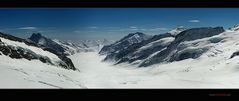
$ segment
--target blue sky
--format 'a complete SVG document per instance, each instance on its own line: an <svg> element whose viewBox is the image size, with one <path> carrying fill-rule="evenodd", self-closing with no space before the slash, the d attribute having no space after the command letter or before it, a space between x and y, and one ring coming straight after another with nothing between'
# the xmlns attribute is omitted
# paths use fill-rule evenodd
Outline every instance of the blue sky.
<svg viewBox="0 0 239 101"><path fill-rule="evenodd" d="M163 33L168 31L175 27L182 26L186 27L186 28L214 26L222 26L226 28L239 24L239 8L0 8L0 31L21 37L26 38L30 36L34 32L39 32L49 37L54 38L65 40L100 39L111 39L116 40L121 38L129 33L136 32L142 32L153 35Z"/></svg>

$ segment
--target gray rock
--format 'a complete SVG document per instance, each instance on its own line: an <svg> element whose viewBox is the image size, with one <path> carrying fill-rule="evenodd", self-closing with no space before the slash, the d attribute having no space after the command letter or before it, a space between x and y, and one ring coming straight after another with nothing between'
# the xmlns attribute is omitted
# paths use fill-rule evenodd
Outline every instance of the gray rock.
<svg viewBox="0 0 239 101"><path fill-rule="evenodd" d="M239 55L239 51L237 51L233 53L230 57L231 58L232 58Z"/></svg>

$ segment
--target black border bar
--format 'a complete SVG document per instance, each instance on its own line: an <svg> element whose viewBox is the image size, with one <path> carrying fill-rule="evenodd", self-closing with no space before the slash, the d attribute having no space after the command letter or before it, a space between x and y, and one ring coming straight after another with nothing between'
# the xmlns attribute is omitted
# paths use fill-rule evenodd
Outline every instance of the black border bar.
<svg viewBox="0 0 239 101"><path fill-rule="evenodd" d="M146 7L153 8L158 7L156 8L167 7L181 7L185 8L192 7L202 8L208 7L206 8L225 7L230 8L239 7L239 1L230 0L226 1L218 1L214 2L211 0L207 1L193 0L162 0L158 1L154 0L147 0L149 1L143 0L131 0L125 1L127 0L115 1L107 1L87 0L81 1L71 0L65 1L67 0L60 0L56 1L48 0L50 1L42 0L37 0L31 1L27 0L23 1L9 0L11 1L1 1L0 3L0 7L33 7L31 8L39 7L43 7L43 8L47 7L51 8L60 7L68 7L73 8L78 7L76 8L95 7L109 7L114 8L129 7Z"/></svg>
<svg viewBox="0 0 239 101"><path fill-rule="evenodd" d="M201 97L218 97L222 98L235 97L239 96L239 90L237 89L19 89L8 89L3 90L0 90L0 97L5 97L14 95L15 96L21 96L16 98L18 98L23 97L21 98L37 96L40 97L45 97L60 98L58 99L65 98L102 98L113 97L113 98L118 100L122 98L129 97L138 98L136 99L146 98L150 101L149 99L155 99L155 98L159 100L163 97L165 97L169 99L193 97L197 99Z"/></svg>

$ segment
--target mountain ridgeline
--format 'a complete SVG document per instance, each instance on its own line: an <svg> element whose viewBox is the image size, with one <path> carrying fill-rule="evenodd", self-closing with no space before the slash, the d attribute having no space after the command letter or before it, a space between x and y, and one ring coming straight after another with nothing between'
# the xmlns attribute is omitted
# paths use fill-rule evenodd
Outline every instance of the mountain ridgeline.
<svg viewBox="0 0 239 101"><path fill-rule="evenodd" d="M133 44L141 42L141 41L149 39L152 36L149 36L145 34L138 32L134 33L131 33L126 36L118 41L112 44L105 46L100 50L99 54L103 55L107 54L116 53L120 51L121 50L125 49L129 46Z"/></svg>
<svg viewBox="0 0 239 101"><path fill-rule="evenodd" d="M29 60L29 61L34 60L38 60L44 63L46 63L52 65L63 67L63 68L68 69L77 70L72 62L66 55L59 52L59 50L54 50L60 46L54 43L52 44L48 42L53 42L51 40L41 36L41 34L34 34L28 39L32 39L33 40L24 39L13 36L8 34L2 33L0 33L0 55L2 55L2 54L14 59L21 59L23 58ZM40 37L42 43L35 42L38 38L36 37ZM43 41L44 39L44 43Z"/></svg>
<svg viewBox="0 0 239 101"><path fill-rule="evenodd" d="M39 33L33 33L30 38L27 38L34 43L43 47L44 48L50 48L56 51L58 55L59 54L64 54L65 51L63 47L52 40L44 36L43 36Z"/></svg>
<svg viewBox="0 0 239 101"><path fill-rule="evenodd" d="M149 36L145 34L139 32L130 34L116 42L110 45L104 46L99 53L101 55L106 55L104 61L112 61L116 64L125 63L130 63L138 66L139 67L146 67L155 64L171 62L175 61L179 61L191 58L195 59L196 58L200 57L200 56L211 48L210 46L202 46L197 44L201 42L196 41L204 38L208 38L219 34L225 31L222 27L202 27L200 28L193 28L189 29L181 28L177 28L173 30L166 33L153 36ZM217 38L212 38L207 42L210 43L216 43L221 41L223 39ZM136 39L133 42L132 39Z"/></svg>

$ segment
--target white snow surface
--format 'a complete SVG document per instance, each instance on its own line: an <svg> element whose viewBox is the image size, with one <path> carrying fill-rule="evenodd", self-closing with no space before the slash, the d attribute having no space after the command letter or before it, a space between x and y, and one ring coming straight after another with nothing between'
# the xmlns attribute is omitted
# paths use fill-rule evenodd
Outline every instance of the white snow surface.
<svg viewBox="0 0 239 101"><path fill-rule="evenodd" d="M175 36L185 30L187 29L182 26L180 26L176 28L171 30L172 31L167 32L170 33Z"/></svg>
<svg viewBox="0 0 239 101"><path fill-rule="evenodd" d="M1 83L0 84L0 88L27 88L25 89L34 88L55 88L59 89L64 88L85 88L85 87L81 85L80 81L78 81L79 75L79 71L67 70L60 67L52 66L53 65L48 65L37 60L31 60L31 61L24 59L13 59L9 57L4 55L0 55L0 79Z"/></svg>

